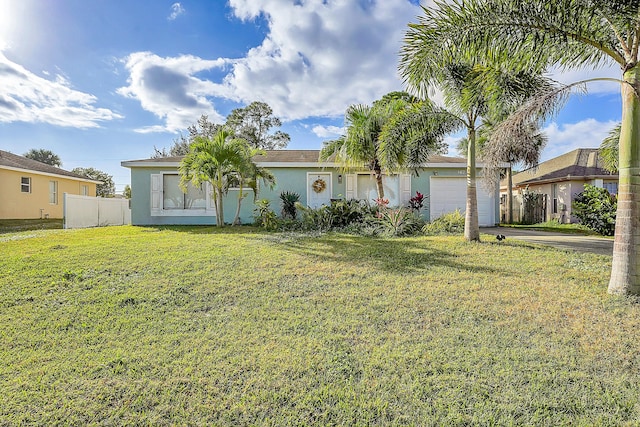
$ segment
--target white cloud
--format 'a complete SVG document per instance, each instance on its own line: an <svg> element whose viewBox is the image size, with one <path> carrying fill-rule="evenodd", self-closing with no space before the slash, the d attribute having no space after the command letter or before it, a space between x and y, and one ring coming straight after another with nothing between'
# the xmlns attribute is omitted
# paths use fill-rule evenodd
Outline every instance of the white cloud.
<svg viewBox="0 0 640 427"><path fill-rule="evenodd" d="M122 95L140 101L143 108L164 120L164 124L137 129L138 132L174 132L184 129L195 121L201 114L207 114L212 122L221 122L225 119L217 112L208 97L219 97L228 98L232 97L227 88L222 85L198 78L194 75L200 72L222 67L228 62L224 59L206 60L193 56L188 55L171 58L162 58L149 52L140 52L129 55L126 59L125 65L130 74L128 81L129 86L120 88L116 91Z"/></svg>
<svg viewBox="0 0 640 427"><path fill-rule="evenodd" d="M568 152L578 148L597 148L617 123L616 121L601 122L591 118L575 123L558 125L555 121L543 129L544 133L548 136L548 143L542 154L542 161L547 160Z"/></svg>
<svg viewBox="0 0 640 427"><path fill-rule="evenodd" d="M268 23L268 31L261 44L249 50L244 58L208 60L189 56L162 58L147 52L132 53L126 60L126 67L130 73L129 87L119 89L120 94L140 100L143 108L166 120L164 124L146 128L145 131L175 131L190 123L203 112L219 120L220 116L214 108L210 98L217 97L247 104L253 101L267 102L273 109L275 114L285 120L301 119L315 116L340 116L352 103L369 103L386 93L402 88L397 73L398 54L407 24L415 20L420 11L419 7L406 0L365 1L277 0L230 0L229 4L236 17L247 21L262 15ZM199 71L226 66L230 68L222 80L214 83L194 76ZM162 84L152 84L160 79Z"/></svg>
<svg viewBox="0 0 640 427"><path fill-rule="evenodd" d="M237 61L225 81L240 101L247 102L257 99L269 103L277 114L286 119L299 119L314 116L340 116L349 105L355 103L369 103L386 93L402 88L397 73L398 54L407 24L415 20L420 11L419 7L406 0L365 1L329 1L312 0L293 2L286 0L230 0L229 4L238 18L248 20L262 16L268 21L269 31L261 45L250 50L246 57Z"/></svg>
<svg viewBox="0 0 640 427"><path fill-rule="evenodd" d="M60 74L54 76L54 80L48 80L29 71L20 65L10 61L0 50L0 86L3 90L0 94L0 122L14 122L45 123L65 127L90 128L99 127L99 122L123 117L108 109L94 107L97 98L93 95L74 90L66 77Z"/></svg>
<svg viewBox="0 0 640 427"><path fill-rule="evenodd" d="M321 138L327 138L339 136L344 133L344 127L315 125L312 130L314 134Z"/></svg>
<svg viewBox="0 0 640 427"><path fill-rule="evenodd" d="M185 10L181 4L181 3L177 2L171 5L171 13L167 19L171 21L176 19L176 18L186 12L185 11Z"/></svg>

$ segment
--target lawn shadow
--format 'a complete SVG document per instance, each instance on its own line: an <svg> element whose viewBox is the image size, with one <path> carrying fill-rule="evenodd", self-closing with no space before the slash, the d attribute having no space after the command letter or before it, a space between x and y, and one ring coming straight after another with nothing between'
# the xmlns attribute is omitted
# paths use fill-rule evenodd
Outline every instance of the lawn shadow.
<svg viewBox="0 0 640 427"><path fill-rule="evenodd" d="M493 274L506 274L510 273L485 265L479 265L465 262L464 255L454 250L446 250L438 248L425 238L375 238L352 235L330 233L319 237L301 236L292 236L288 238L281 238L282 249L311 257L317 257L343 264L363 263L381 271L400 273L408 273L424 271L434 267L445 267L452 270ZM461 245L483 245L487 243L473 243L460 241Z"/></svg>

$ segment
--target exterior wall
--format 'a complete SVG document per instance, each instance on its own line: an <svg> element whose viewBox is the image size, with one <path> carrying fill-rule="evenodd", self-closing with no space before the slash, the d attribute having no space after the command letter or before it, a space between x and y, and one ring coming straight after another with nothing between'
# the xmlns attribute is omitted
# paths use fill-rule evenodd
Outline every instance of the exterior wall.
<svg viewBox="0 0 640 427"><path fill-rule="evenodd" d="M572 203L576 195L584 191L585 181L577 180L563 181L555 183L557 186L557 212L553 213L553 187L554 183L549 183L537 185L529 185L528 190L540 194L546 194L548 199L547 214L547 220L556 220L562 223L575 223L579 222L578 218L572 215ZM602 180L595 180L599 182L601 188L602 186ZM598 182L591 182L592 185L597 185Z"/></svg>
<svg viewBox="0 0 640 427"><path fill-rule="evenodd" d="M38 219L46 216L58 219L63 218L63 193L81 195L81 189L84 184L88 187L88 196L96 196L96 183L77 180L61 176L50 176L24 171L19 171L0 169L0 219ZM58 187L57 203L50 203L49 194L49 181L57 181ZM31 178L31 191L27 193L21 191L21 180L24 176Z"/></svg>
<svg viewBox="0 0 640 427"><path fill-rule="evenodd" d="M331 198L347 198L347 173L335 168L309 167L268 167L269 171L275 176L276 184L273 189L261 185L256 200L266 199L271 202L271 209L279 215L281 211L279 195L284 191L294 192L300 195L300 203L306 206L309 202L308 197L308 189L307 174L322 173L331 173ZM169 215L155 216L151 215L151 176L165 172L177 172L176 168L169 168L131 167L132 209L132 225L192 225L196 224L211 225L216 224L216 218L214 214L197 216L173 216ZM422 214L425 219L429 219L430 207L428 196L430 192L430 177L434 175L440 176L461 177L466 176L465 164L455 168L438 168L419 171L418 175L412 175L410 179L410 193L409 197L413 197L418 191L427 197ZM240 219L243 224L254 222L254 207L252 190L244 189L246 196L242 202ZM237 206L238 190L231 189L223 202L225 222L230 223L234 219ZM494 197L495 222L499 223L499 197ZM479 179L478 185L482 185Z"/></svg>

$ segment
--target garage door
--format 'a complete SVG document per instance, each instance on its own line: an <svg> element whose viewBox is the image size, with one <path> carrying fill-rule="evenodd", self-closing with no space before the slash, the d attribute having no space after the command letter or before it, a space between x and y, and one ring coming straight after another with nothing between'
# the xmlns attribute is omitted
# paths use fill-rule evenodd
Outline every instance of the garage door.
<svg viewBox="0 0 640 427"><path fill-rule="evenodd" d="M457 208L463 213L466 209L466 177L440 177L432 176L430 179L430 217L432 221L445 213L454 212ZM477 194L479 221L479 226L494 226L496 222L495 219L495 209L494 205L495 199L483 187L482 183L477 181Z"/></svg>

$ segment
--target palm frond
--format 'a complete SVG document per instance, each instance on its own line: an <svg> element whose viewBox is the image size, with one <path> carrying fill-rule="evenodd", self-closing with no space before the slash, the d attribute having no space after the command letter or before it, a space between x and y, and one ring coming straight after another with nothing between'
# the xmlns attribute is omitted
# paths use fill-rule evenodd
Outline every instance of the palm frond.
<svg viewBox="0 0 640 427"><path fill-rule="evenodd" d="M599 155L603 162L603 165L605 169L612 173L617 173L619 165L619 144L621 129L621 123L620 123L612 129L607 137L602 142L599 148Z"/></svg>

